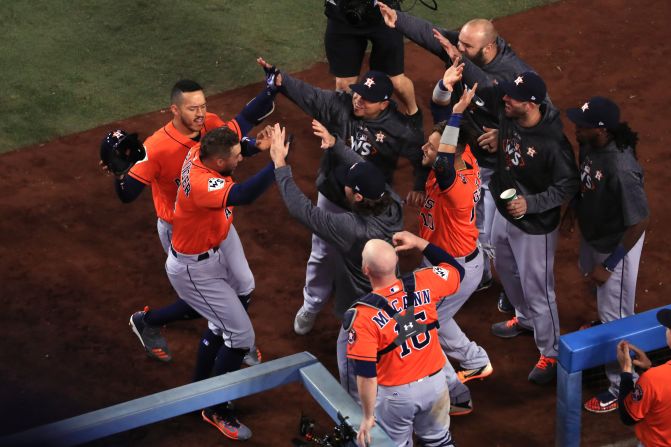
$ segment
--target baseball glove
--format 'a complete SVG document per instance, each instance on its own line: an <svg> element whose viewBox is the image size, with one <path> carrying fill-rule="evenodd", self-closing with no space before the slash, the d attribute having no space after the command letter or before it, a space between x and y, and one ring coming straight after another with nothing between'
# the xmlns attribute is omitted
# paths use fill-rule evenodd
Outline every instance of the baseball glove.
<svg viewBox="0 0 671 447"><path fill-rule="evenodd" d="M123 130L119 129L108 133L102 141L100 147L100 157L102 164L112 173L117 176L125 175L136 162L145 158L145 150L136 133L129 134Z"/></svg>

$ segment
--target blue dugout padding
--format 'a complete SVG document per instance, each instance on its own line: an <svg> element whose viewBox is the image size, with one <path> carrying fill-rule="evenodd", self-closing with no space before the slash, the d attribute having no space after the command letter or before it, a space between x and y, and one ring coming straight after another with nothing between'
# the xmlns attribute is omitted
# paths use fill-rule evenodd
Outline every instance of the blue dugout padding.
<svg viewBox="0 0 671 447"><path fill-rule="evenodd" d="M233 400L300 380L334 421L339 423L338 414L348 417L347 422L357 430L363 416L360 408L321 363L311 353L303 352L206 380L182 386L109 407L0 438L0 445L23 446L73 446L195 411L229 400ZM391 440L379 427L373 427L374 446L392 447Z"/></svg>
<svg viewBox="0 0 671 447"><path fill-rule="evenodd" d="M556 432L555 445L559 447L576 447L580 445L582 401L582 371L591 368L616 361L616 347L620 340L625 339L645 351L655 350L665 346L665 328L656 320L656 313L663 308L671 309L669 305L580 331L567 334L560 337L557 377Z"/></svg>

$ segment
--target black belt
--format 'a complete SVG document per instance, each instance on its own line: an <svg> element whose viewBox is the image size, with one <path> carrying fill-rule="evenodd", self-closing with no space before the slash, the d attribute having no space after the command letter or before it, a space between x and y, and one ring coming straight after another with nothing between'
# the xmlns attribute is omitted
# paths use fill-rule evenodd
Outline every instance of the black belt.
<svg viewBox="0 0 671 447"><path fill-rule="evenodd" d="M467 263L476 258L479 253L479 249L477 246L474 251L465 257L465 262Z"/></svg>
<svg viewBox="0 0 671 447"><path fill-rule="evenodd" d="M190 256L197 256L197 261L200 261L208 259L210 255L209 254L208 252L206 252L196 255L187 255ZM172 246L170 246L170 249L174 256L177 257L179 256ZM218 247L215 247L212 249L215 253L218 249Z"/></svg>

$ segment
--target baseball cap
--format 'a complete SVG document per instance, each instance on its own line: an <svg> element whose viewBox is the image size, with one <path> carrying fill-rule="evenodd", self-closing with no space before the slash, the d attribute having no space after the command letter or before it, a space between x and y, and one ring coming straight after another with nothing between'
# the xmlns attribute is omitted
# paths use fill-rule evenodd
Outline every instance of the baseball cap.
<svg viewBox="0 0 671 447"><path fill-rule="evenodd" d="M364 161L353 164L351 167L340 166L335 170L336 178L341 185L348 186L355 192L360 194L365 198L372 200L378 200L384 195L386 187L385 178L381 171L373 164L369 162Z"/></svg>
<svg viewBox="0 0 671 447"><path fill-rule="evenodd" d="M545 83L539 75L534 72L529 71L518 75L511 81L504 81L500 84L504 93L510 97L518 101L526 101L533 102L540 105L546 97L547 91Z"/></svg>
<svg viewBox="0 0 671 447"><path fill-rule="evenodd" d="M669 329L671 329L671 309L660 309L662 310L658 311L656 315L657 319L661 324Z"/></svg>
<svg viewBox="0 0 671 447"><path fill-rule="evenodd" d="M365 100L373 102L380 102L390 99L393 91L393 85L388 75L382 72L376 71L368 71L356 84L350 84L350 89L362 96Z"/></svg>
<svg viewBox="0 0 671 447"><path fill-rule="evenodd" d="M591 98L579 108L571 108L566 111L568 118L578 126L585 128L599 128L614 129L618 126L620 118L620 111L618 106L613 101L604 97L596 96Z"/></svg>

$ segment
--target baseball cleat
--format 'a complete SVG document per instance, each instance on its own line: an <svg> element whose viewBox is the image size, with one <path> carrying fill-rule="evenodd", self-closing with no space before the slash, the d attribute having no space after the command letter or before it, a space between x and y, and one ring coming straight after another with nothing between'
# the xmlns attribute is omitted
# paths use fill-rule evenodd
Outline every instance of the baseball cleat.
<svg viewBox="0 0 671 447"><path fill-rule="evenodd" d="M157 360L164 362L170 362L172 357L165 338L161 335L159 327L153 327L148 325L144 322L144 318L149 309L147 305L143 311L138 311L131 315L129 322L130 327L140 340L148 356Z"/></svg>
<svg viewBox="0 0 671 447"><path fill-rule="evenodd" d="M231 439L236 440L246 440L251 438L252 434L251 430L245 425L240 422L236 417L231 414L227 415L222 415L211 409L204 409L201 413L203 420L217 428L222 434Z"/></svg>
<svg viewBox="0 0 671 447"><path fill-rule="evenodd" d="M501 338L513 338L521 334L529 332L534 332L530 329L525 328L520 325L517 317L515 316L509 320L493 324L491 328L492 334Z"/></svg>
<svg viewBox="0 0 671 447"><path fill-rule="evenodd" d="M461 416L469 414L473 411L472 399L464 402L457 402L451 403L450 407L449 416Z"/></svg>
<svg viewBox="0 0 671 447"><path fill-rule="evenodd" d="M607 390L603 392L598 394L585 402L584 407L586 410L595 413L605 413L614 411L618 409L618 398L614 396L610 393L611 392Z"/></svg>
<svg viewBox="0 0 671 447"><path fill-rule="evenodd" d="M514 314L515 310L514 306L511 304L507 296L504 291L502 291L499 296L497 304L497 309L498 307L499 312L503 313Z"/></svg>
<svg viewBox="0 0 671 447"><path fill-rule="evenodd" d="M457 373L458 378L461 383L465 383L471 380L477 379L481 380L489 376L493 373L493 367L489 361L487 364L479 368L463 370L458 372Z"/></svg>
<svg viewBox="0 0 671 447"><path fill-rule="evenodd" d="M309 312L305 310L303 306L298 310L295 318L294 325L294 330L296 334L301 335L305 335L313 329L317 315L316 313Z"/></svg>
<svg viewBox="0 0 671 447"><path fill-rule="evenodd" d="M548 384L556 377L557 367L557 361L556 357L548 357L541 355L537 363L528 376L528 381L541 385Z"/></svg>
<svg viewBox="0 0 671 447"><path fill-rule="evenodd" d="M489 278L485 278L483 274L483 278L473 293L478 292L488 289L492 286L494 281L492 276L490 274Z"/></svg>
<svg viewBox="0 0 671 447"><path fill-rule="evenodd" d="M254 366L260 364L262 361L262 355L260 350L255 346L244 356L243 361L247 366Z"/></svg>

